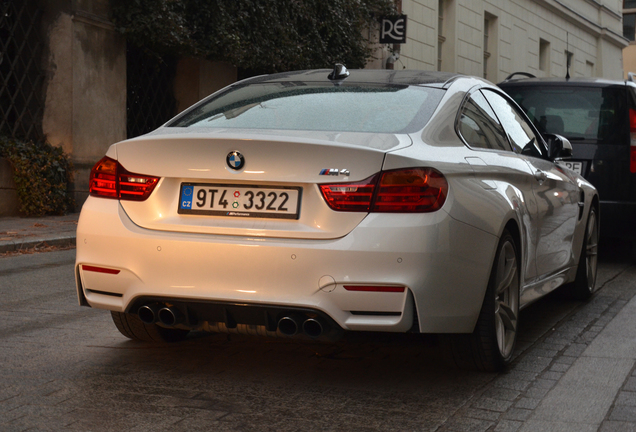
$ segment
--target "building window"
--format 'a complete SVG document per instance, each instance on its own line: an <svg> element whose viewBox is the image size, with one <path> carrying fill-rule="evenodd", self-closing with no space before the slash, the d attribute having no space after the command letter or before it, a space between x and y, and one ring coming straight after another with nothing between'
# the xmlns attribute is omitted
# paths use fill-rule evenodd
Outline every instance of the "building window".
<svg viewBox="0 0 636 432"><path fill-rule="evenodd" d="M623 3L623 8L626 9L636 8L636 0L624 0Z"/></svg>
<svg viewBox="0 0 636 432"><path fill-rule="evenodd" d="M486 11L484 12L483 45L483 77L493 82L497 81L499 73L498 56L498 17Z"/></svg>
<svg viewBox="0 0 636 432"><path fill-rule="evenodd" d="M624 13L623 16L623 36L630 41L635 41L636 19L636 13ZM625 3L627 4L627 0Z"/></svg>
<svg viewBox="0 0 636 432"><path fill-rule="evenodd" d="M485 17L484 22L484 26L483 33L484 37L483 44L483 52L484 56L483 63L483 76L486 80L488 77L488 60L491 55L489 51L489 36L490 22L488 18L489 17Z"/></svg>
<svg viewBox="0 0 636 432"><path fill-rule="evenodd" d="M573 74L572 67L573 53L566 50L565 52L566 58L566 78L570 78Z"/></svg>
<svg viewBox="0 0 636 432"><path fill-rule="evenodd" d="M540 38L539 55L539 69L547 74L549 73L550 57L550 42Z"/></svg>
<svg viewBox="0 0 636 432"><path fill-rule="evenodd" d="M439 0L438 3L438 49L437 70L441 72L442 62L442 48L445 38L443 35L444 8L444 0Z"/></svg>

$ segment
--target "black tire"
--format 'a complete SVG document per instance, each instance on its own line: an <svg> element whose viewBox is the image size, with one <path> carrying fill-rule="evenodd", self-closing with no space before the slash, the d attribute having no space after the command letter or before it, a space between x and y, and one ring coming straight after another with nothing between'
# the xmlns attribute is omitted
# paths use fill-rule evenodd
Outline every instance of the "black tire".
<svg viewBox="0 0 636 432"><path fill-rule="evenodd" d="M118 330L125 336L131 339L139 341L161 343L177 342L185 339L189 331L180 329L165 328L155 324L146 324L136 315L111 311L112 318Z"/></svg>
<svg viewBox="0 0 636 432"><path fill-rule="evenodd" d="M567 294L571 297L578 300L586 300L590 298L594 292L597 274L599 229L597 211L593 206L589 213L587 222L575 281L569 284L564 287Z"/></svg>
<svg viewBox="0 0 636 432"><path fill-rule="evenodd" d="M457 366L466 369L491 372L503 370L511 361L516 340L519 312L519 252L515 241L511 234L506 229L499 242L488 285L480 313L473 333L468 335L454 335L450 339L451 354Z"/></svg>

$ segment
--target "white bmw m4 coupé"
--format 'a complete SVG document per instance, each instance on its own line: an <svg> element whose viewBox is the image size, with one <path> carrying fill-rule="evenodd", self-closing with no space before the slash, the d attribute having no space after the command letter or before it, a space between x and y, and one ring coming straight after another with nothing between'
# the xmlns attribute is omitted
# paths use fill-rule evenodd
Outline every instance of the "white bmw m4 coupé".
<svg viewBox="0 0 636 432"><path fill-rule="evenodd" d="M332 70L299 71L251 78L222 89L149 134L112 145L91 171L90 194L82 209L77 231L76 283L80 305L109 310L119 331L131 339L162 342L183 339L189 331L234 332L272 336L331 339L346 331L401 332L447 334L457 365L484 370L500 370L512 360L520 309L560 286L583 299L593 294L596 276L599 212L597 191L586 180L560 163L573 153L569 141L557 135L542 136L510 97L482 78L425 71L351 70L338 65Z"/></svg>

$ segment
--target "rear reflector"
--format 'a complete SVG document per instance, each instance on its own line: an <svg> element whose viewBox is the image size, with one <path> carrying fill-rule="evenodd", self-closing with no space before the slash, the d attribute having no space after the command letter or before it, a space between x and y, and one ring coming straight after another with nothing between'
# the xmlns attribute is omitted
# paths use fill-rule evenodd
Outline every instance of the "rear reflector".
<svg viewBox="0 0 636 432"><path fill-rule="evenodd" d="M408 168L381 172L360 182L327 184L320 185L321 192L326 202L333 210L340 211L415 213L432 212L441 208L445 201L448 191L448 184L443 174L432 168Z"/></svg>
<svg viewBox="0 0 636 432"><path fill-rule="evenodd" d="M404 292L405 287L401 286L387 286L365 285L344 285L345 290L350 291L376 292Z"/></svg>
<svg viewBox="0 0 636 432"><path fill-rule="evenodd" d="M91 196L124 200L139 201L144 201L149 197L160 178L156 177L132 173L128 171L117 161L108 157L104 157L95 165L91 171L89 186L89 192Z"/></svg>
<svg viewBox="0 0 636 432"><path fill-rule="evenodd" d="M115 275L120 273L120 270L107 268L100 267L87 265L82 265L82 268L84 271L99 272L97 273L115 274Z"/></svg>
<svg viewBox="0 0 636 432"><path fill-rule="evenodd" d="M630 169L631 173L636 173L636 110L630 108L629 112L630 128Z"/></svg>

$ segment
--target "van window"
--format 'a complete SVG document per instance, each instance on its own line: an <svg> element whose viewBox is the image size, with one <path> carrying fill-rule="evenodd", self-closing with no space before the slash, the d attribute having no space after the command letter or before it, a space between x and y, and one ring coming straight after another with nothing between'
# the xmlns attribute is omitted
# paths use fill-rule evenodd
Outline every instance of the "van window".
<svg viewBox="0 0 636 432"><path fill-rule="evenodd" d="M596 140L619 143L621 139L621 132L625 129L628 114L624 93L621 88L613 87L580 87L570 86L557 88L545 87L516 87L506 86L506 91L526 112L529 117L541 133L553 133L561 135L571 140Z"/></svg>

